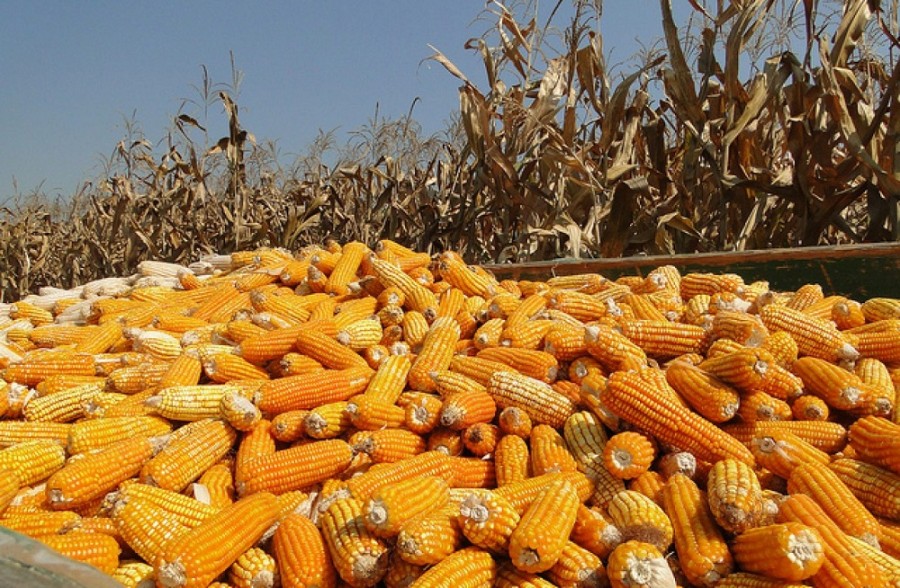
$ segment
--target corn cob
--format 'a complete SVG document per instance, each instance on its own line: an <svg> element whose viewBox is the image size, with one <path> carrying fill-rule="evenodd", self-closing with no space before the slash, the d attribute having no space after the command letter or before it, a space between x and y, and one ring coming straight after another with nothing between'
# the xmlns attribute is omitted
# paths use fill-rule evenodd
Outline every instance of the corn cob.
<svg viewBox="0 0 900 588"><path fill-rule="evenodd" d="M311 409L325 403L341 401L365 391L373 373L367 365L365 368L351 368L340 370L325 370L315 373L286 377L266 382L259 389L259 399L257 404L262 412L274 415L291 410Z"/></svg>
<svg viewBox="0 0 900 588"><path fill-rule="evenodd" d="M247 464L242 472L236 476L235 483L238 493L243 496L259 492L270 492L277 494L306 487L338 475L349 467L352 457L352 449L344 440L333 440L317 441L278 451L272 454L260 457Z"/></svg>
<svg viewBox="0 0 900 588"><path fill-rule="evenodd" d="M428 438L427 447L428 451L437 451L449 456L456 456L461 455L465 447L463 437L466 431L456 431L443 427L435 427L431 432ZM474 438L469 442L474 446L481 442L482 438L482 431L477 430L472 432ZM493 445L496 441L496 437L493 431L484 431L485 435L489 437L485 442Z"/></svg>
<svg viewBox="0 0 900 588"><path fill-rule="evenodd" d="M57 443L51 440L42 440L41 439L19 443L0 451L0 468L7 472L14 474L19 486L29 486L45 480L64 466L65 460L65 450Z"/></svg>
<svg viewBox="0 0 900 588"><path fill-rule="evenodd" d="M845 448L847 440L847 431L840 423L816 421L770 421L745 424L724 425L723 430L743 443L749 445L756 434L766 431L785 431L793 434L817 449L826 453L835 453Z"/></svg>
<svg viewBox="0 0 900 588"><path fill-rule="evenodd" d="M900 520L900 475L871 464L856 460L843 458L832 461L828 466L861 503L874 515L896 520Z"/></svg>
<svg viewBox="0 0 900 588"><path fill-rule="evenodd" d="M824 548L825 560L818 572L811 578L815 584L834 586L887 587L885 576L870 559L860 552L822 510L811 497L799 494L790 497L781 503L777 521L781 523L790 522L797 522L812 528L821 536Z"/></svg>
<svg viewBox="0 0 900 588"><path fill-rule="evenodd" d="M450 585L465 588L493 585L496 573L496 564L490 554L474 547L470 547L457 551L424 573L411 584L411 588L433 588Z"/></svg>
<svg viewBox="0 0 900 588"><path fill-rule="evenodd" d="M388 559L388 550L384 543L365 528L362 506L358 501L351 498L345 498L334 501L320 516L320 525L326 546L336 569L341 578L351 586L358 588L373 586L378 583L387 571Z"/></svg>
<svg viewBox="0 0 900 588"><path fill-rule="evenodd" d="M557 480L549 484L524 512L520 521L509 537L509 554L513 564L520 570L534 573L538 573L549 570L558 560L574 525L577 508L580 502L574 487L566 480Z"/></svg>
<svg viewBox="0 0 900 588"><path fill-rule="evenodd" d="M87 384L41 398L30 398L21 412L27 421L56 422L62 423L72 421L84 416L84 403L101 392L104 387L96 384Z"/></svg>
<svg viewBox="0 0 900 588"><path fill-rule="evenodd" d="M594 485L585 475L578 472L565 472L561 473L551 473L533 477L497 488L492 492L508 500L520 515L525 512L529 505L541 495L549 484L563 480L569 482L575 489L581 503L587 501L594 490Z"/></svg>
<svg viewBox="0 0 900 588"><path fill-rule="evenodd" d="M600 396L600 401L617 415L654 435L660 440L692 452L701 459L712 462L719 459L734 458L752 464L754 459L751 453L742 445L730 436L715 428L711 423L672 400L634 372L617 372L610 377L609 383Z"/></svg>
<svg viewBox="0 0 900 588"><path fill-rule="evenodd" d="M514 435L519 436L525 439L529 437L532 429L532 423L528 414L522 409L516 406L508 406L501 411L497 417L498 426L504 435Z"/></svg>
<svg viewBox="0 0 900 588"><path fill-rule="evenodd" d="M862 459L900 475L900 425L881 417L873 416L867 416L857 420L848 430L849 442Z"/></svg>
<svg viewBox="0 0 900 588"><path fill-rule="evenodd" d="M207 585L220 574L229 568L238 557L253 545L278 518L278 506L274 496L267 493L259 493L243 499L223 509L196 527L177 537L165 545L158 561L158 583L168 588ZM235 532L233 520L241 520L240 532Z"/></svg>
<svg viewBox="0 0 900 588"><path fill-rule="evenodd" d="M689 581L695 585L711 586L733 570L733 562L730 551L715 522L704 497L694 482L684 475L676 474L669 479L662 491L664 509L671 521L674 534L675 547L679 557L680 567Z"/></svg>
<svg viewBox="0 0 900 588"><path fill-rule="evenodd" d="M122 482L138 474L145 463L165 445L166 438L133 437L115 445L84 456L84 458L67 465L55 473L47 480L46 487L47 496L51 507L55 509L72 509L83 506L113 490Z"/></svg>
<svg viewBox="0 0 900 588"><path fill-rule="evenodd" d="M633 432L622 432L611 437L604 447L603 454L603 463L606 468L614 477L624 479L633 479L648 470L655 457L655 448L651 440L639 433Z"/></svg>
<svg viewBox="0 0 900 588"><path fill-rule="evenodd" d="M814 528L800 523L790 522L750 529L738 536L733 543L734 557L743 569L773 578L795 581L800 581L811 577L818 572L825 560L825 546L822 538Z"/></svg>
<svg viewBox="0 0 900 588"><path fill-rule="evenodd" d="M277 564L273 557L258 547L253 547L241 554L228 571L228 579L231 585L237 588L270 588L275 585L277 574Z"/></svg>
<svg viewBox="0 0 900 588"><path fill-rule="evenodd" d="M375 397L371 397L366 394L353 397L348 401L345 409L349 416L352 425L358 430L376 430L386 428L394 428L401 427L405 420L405 412L403 408Z"/></svg>
<svg viewBox="0 0 900 588"><path fill-rule="evenodd" d="M368 530L377 536L386 538L396 536L404 524L417 516L445 506L449 499L449 487L446 481L436 476L404 480L384 487L372 494L372 498L366 502L363 510L364 522Z"/></svg>
<svg viewBox="0 0 900 588"><path fill-rule="evenodd" d="M839 528L850 536L854 536L876 545L881 533L876 519L832 470L820 463L812 462L798 465L791 472L787 487L790 494L801 493L811 497L832 520L837 524Z"/></svg>
<svg viewBox="0 0 900 588"><path fill-rule="evenodd" d="M644 495L630 490L626 490L616 495L609 503L607 507L609 515L613 522L620 531L624 541L637 540L653 544L662 551L666 551L673 541L673 527L669 518L661 507Z"/></svg>
<svg viewBox="0 0 900 588"><path fill-rule="evenodd" d="M155 580L155 570L151 565L138 561L121 561L117 568L111 576L115 580L127 588L142 588L149 587Z"/></svg>
<svg viewBox="0 0 900 588"><path fill-rule="evenodd" d="M82 532L74 532L63 535L48 535L35 538L53 550L67 557L90 565L108 574L114 573L119 564L119 555L121 551L119 545L114 538L101 534Z"/></svg>
<svg viewBox="0 0 900 588"><path fill-rule="evenodd" d="M800 311L777 305L768 305L760 311L760 317L770 332L786 331L794 338L798 346L798 350L801 355L811 356L833 362L843 360L853 361L859 357L859 353L844 335L828 322L806 315Z"/></svg>
<svg viewBox="0 0 900 588"><path fill-rule="evenodd" d="M463 536L457 518L458 506L449 504L447 506L423 513L405 522L401 527L397 537L396 550L404 561L418 565L435 565L459 549L463 542Z"/></svg>
<svg viewBox="0 0 900 588"><path fill-rule="evenodd" d="M131 550L147 562L156 562L166 544L191 529L192 525L187 525L174 514L148 500L137 497L119 497L112 510L112 518L120 535Z"/></svg>
<svg viewBox="0 0 900 588"><path fill-rule="evenodd" d="M351 428L350 413L347 412L348 402L340 401L320 405L310 411L304 421L304 432L306 436L315 439L333 439L342 435Z"/></svg>
<svg viewBox="0 0 900 588"><path fill-rule="evenodd" d="M494 399L498 407L502 409L508 406L516 406L523 409L535 423L543 423L557 428L563 426L564 422L574 411L574 405L569 399L553 390L547 383L512 372L497 372L492 375L487 384L487 391Z"/></svg>
<svg viewBox="0 0 900 588"><path fill-rule="evenodd" d="M789 420L793 417L791 406L786 402L759 390L742 395L737 415L742 422L751 423L758 421L780 421Z"/></svg>
<svg viewBox="0 0 900 588"><path fill-rule="evenodd" d="M740 533L755 525L762 508L762 490L756 474L747 464L733 459L727 459L715 463L709 474L707 482L707 494L711 513L722 528L733 533Z"/></svg>
<svg viewBox="0 0 900 588"><path fill-rule="evenodd" d="M208 469L193 486L193 493L196 498L218 509L233 504L235 491L232 470L228 463L219 463Z"/></svg>
<svg viewBox="0 0 900 588"><path fill-rule="evenodd" d="M272 545L273 554L278 564L279 577L284 588L298 588L310 586L325 588L334 587L336 579L336 574L326 549L322 534L308 518L298 514L291 514L282 519L274 535Z"/></svg>
<svg viewBox="0 0 900 588"><path fill-rule="evenodd" d="M405 429L394 429L387 428L374 431L359 431L349 438L349 442L354 450L368 455L376 463L393 463L419 454L426 450L426 442L421 436Z"/></svg>
<svg viewBox="0 0 900 588"><path fill-rule="evenodd" d="M507 434L499 439L494 454L494 462L497 486L502 486L531 477L531 462L528 444L520 436Z"/></svg>
<svg viewBox="0 0 900 588"><path fill-rule="evenodd" d="M73 511L63 511L59 512L37 512L7 513L0 521L0 526L4 527L33 538L49 535L65 534L81 526L82 517Z"/></svg>
<svg viewBox="0 0 900 588"><path fill-rule="evenodd" d="M715 377L684 361L674 361L666 368L666 378L668 383L682 396L692 409L711 422L720 423L730 420L737 412L740 402L740 396L736 390Z"/></svg>
<svg viewBox="0 0 900 588"><path fill-rule="evenodd" d="M114 502L121 499L127 502L138 501L149 503L171 516L182 525L192 528L211 516L217 511L214 507L182 494L134 481L125 481L120 487L117 493L112 493L107 498L112 498Z"/></svg>
<svg viewBox="0 0 900 588"><path fill-rule="evenodd" d="M595 358L606 368L610 370L628 369L646 365L647 359L645 352L622 334L603 324L587 326L585 332L585 342L588 353Z"/></svg>
<svg viewBox="0 0 900 588"><path fill-rule="evenodd" d="M609 557L607 564L607 573L611 588L673 588L677 585L673 574L661 552L653 544L637 541L626 541L615 548Z"/></svg>
<svg viewBox="0 0 900 588"><path fill-rule="evenodd" d="M171 439L166 447L145 463L140 473L141 481L171 490L180 491L199 476L212 465L221 459L231 448L236 438L235 430L222 421L212 420L196 421L197 426L181 437Z"/></svg>
<svg viewBox="0 0 900 588"><path fill-rule="evenodd" d="M819 397L811 395L802 395L794 400L791 404L791 408L792 416L797 420L822 421L827 421L830 414L830 410L828 404Z"/></svg>

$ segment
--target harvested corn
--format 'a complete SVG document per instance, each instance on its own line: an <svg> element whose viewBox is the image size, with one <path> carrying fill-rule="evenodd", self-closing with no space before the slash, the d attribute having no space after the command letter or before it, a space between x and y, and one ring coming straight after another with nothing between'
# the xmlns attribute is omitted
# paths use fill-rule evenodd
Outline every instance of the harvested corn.
<svg viewBox="0 0 900 588"><path fill-rule="evenodd" d="M548 278L546 282L502 280L448 252L435 259L383 240L373 250L358 242L290 253L268 249L239 252L181 270L170 285L135 285L94 300L78 323L62 312L20 313L16 321L38 346L8 363L0 387L0 523L121 578L132 568L164 588L230 582L235 585L335 586L542 585L579 586L782 585L787 581L885 587L897 579L892 526L900 525L900 427L896 411L900 300L825 297L817 286L764 296L735 275L686 274L668 265L645 279L609 280L595 274ZM170 271L166 264L145 263L141 272Z"/></svg>

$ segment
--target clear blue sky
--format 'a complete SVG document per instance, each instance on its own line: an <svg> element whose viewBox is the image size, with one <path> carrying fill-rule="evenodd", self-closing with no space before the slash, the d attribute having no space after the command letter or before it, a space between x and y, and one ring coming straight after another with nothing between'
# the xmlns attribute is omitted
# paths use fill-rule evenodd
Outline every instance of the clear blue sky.
<svg viewBox="0 0 900 588"><path fill-rule="evenodd" d="M428 43L440 49L477 83L484 81L480 57L464 49L465 40L483 33L492 23L477 18L486 5L470 0L423 0L291 2L132 2L110 1L64 1L5 2L0 5L0 204L16 191L25 195L39 187L48 195L70 195L82 181L100 176L101 163L125 134L124 120L133 118L150 141L162 140L184 99L197 99L203 64L215 82L230 82L230 51L244 76L238 101L242 124L260 140L275 140L287 162L312 141L320 129L348 132L366 123L379 104L381 114L394 118L404 115L418 96L414 114L426 133L439 131L457 105L458 81L435 62L422 61L431 54ZM601 28L606 50L615 61L627 58L639 47L634 40L651 41L660 36L659 5L657 0L606 0ZM209 109L212 141L219 137L225 119L219 103ZM545 15L555 3L544 0L539 7ZM190 115L203 115L199 109L188 108Z"/></svg>

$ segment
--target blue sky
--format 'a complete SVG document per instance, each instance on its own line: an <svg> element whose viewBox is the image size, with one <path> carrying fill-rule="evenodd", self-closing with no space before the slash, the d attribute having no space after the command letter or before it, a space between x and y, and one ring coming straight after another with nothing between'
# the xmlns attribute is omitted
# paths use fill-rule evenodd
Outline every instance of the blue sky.
<svg viewBox="0 0 900 588"><path fill-rule="evenodd" d="M467 0L424 0L293 2L136 2L105 1L69 2L57 1L3 2L0 11L0 204L15 193L26 194L39 187L45 194L67 196L83 181L102 175L102 163L125 133L125 121L132 118L150 142L162 139L185 100L198 100L204 64L214 82L231 81L230 52L244 77L238 100L242 125L260 141L275 140L286 162L308 145L321 129L345 133L366 124L378 104L380 115L402 117L417 97L414 114L426 134L440 130L457 104L458 81L435 62L425 60L431 53L429 43L442 51L478 84L483 78L480 57L464 49L465 40L482 34L493 22L477 18L486 4ZM638 49L635 38L648 42L660 36L659 5L656 0L606 0L601 25L606 53L612 53L612 63L626 59ZM226 119L218 102L207 111L212 141L217 140ZM189 105L184 111L202 119L203 110ZM541 14L546 15L554 3L540 3Z"/></svg>

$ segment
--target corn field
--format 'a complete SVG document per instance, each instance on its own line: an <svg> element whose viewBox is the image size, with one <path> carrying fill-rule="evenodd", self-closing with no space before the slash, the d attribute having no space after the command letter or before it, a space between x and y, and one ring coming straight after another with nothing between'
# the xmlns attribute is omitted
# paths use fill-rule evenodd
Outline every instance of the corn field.
<svg viewBox="0 0 900 588"><path fill-rule="evenodd" d="M124 138L108 162L107 173L62 204L27 197L3 209L0 218L0 289L5 300L45 285L69 286L103 276L131 274L142 259L188 262L204 254L267 245L295 249L311 242L392 239L421 251L459 250L470 262L516 262L563 257L609 257L886 241L900 239L900 129L897 3L760 0L727 3L692 0L689 21L676 24L669 0L659 1L664 38L623 72L607 65L600 29L602 2L579 2L570 23L537 22L527 11L491 3L485 10L491 28L465 45L482 57L484 72L463 72L437 49L432 58L460 81L458 114L445 134L424 138L412 116L396 120L375 119L352 137L335 164L324 163L330 137L324 136L288 170L279 164L273 146L258 142L241 124L236 96L227 90L209 93L223 106L229 132L217 141L202 140L202 123L185 112L177 116L167 137L155 145L141 136Z"/></svg>

